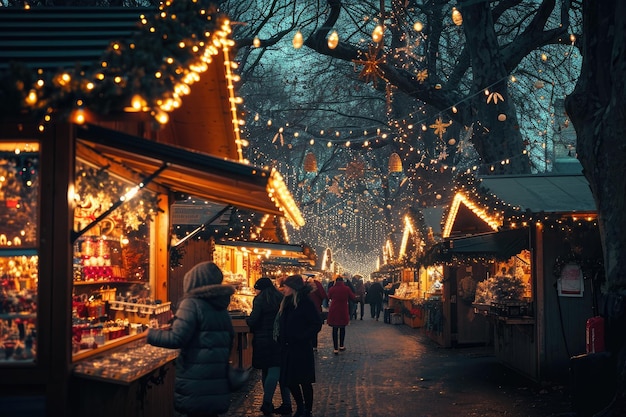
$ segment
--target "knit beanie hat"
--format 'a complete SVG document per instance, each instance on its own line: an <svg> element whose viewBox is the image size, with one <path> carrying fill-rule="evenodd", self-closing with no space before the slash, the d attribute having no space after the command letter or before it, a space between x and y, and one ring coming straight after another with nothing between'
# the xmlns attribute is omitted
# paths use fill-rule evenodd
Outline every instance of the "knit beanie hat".
<svg viewBox="0 0 626 417"><path fill-rule="evenodd" d="M293 275L289 276L284 280L283 285L289 286L291 288L297 291L304 287L304 282L301 275Z"/></svg>
<svg viewBox="0 0 626 417"><path fill-rule="evenodd" d="M185 292L188 292L196 288L211 285L221 284L223 280L223 274L219 267L214 262L200 262L185 274L183 281L183 287Z"/></svg>
<svg viewBox="0 0 626 417"><path fill-rule="evenodd" d="M272 281L268 278L267 277L263 277L256 281L254 288L261 291L272 286L274 286L273 285Z"/></svg>

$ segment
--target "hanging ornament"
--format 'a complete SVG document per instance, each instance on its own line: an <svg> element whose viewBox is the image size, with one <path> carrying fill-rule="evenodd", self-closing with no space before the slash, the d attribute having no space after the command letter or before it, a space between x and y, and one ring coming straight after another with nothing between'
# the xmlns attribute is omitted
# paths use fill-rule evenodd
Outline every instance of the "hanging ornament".
<svg viewBox="0 0 626 417"><path fill-rule="evenodd" d="M345 178L348 180L357 180L363 178L365 173L365 163L362 161L354 161L347 164L346 168L342 168L346 171Z"/></svg>
<svg viewBox="0 0 626 417"><path fill-rule="evenodd" d="M307 153L304 159L304 168L305 172L310 173L317 172L317 163L315 154L312 152L308 152L310 153Z"/></svg>
<svg viewBox="0 0 626 417"><path fill-rule="evenodd" d="M359 75L366 83L372 82L375 87L378 78L385 80L384 75L379 66L385 63L385 59L384 55L378 58L379 49L370 45L369 52L365 53L365 59L361 60L353 60L354 65L359 64L364 66Z"/></svg>
<svg viewBox="0 0 626 417"><path fill-rule="evenodd" d="M278 140L276 139L280 139L280 142L281 146L284 146L284 139L283 132L284 130L281 126L278 131L274 136L272 140L272 143L274 143Z"/></svg>
<svg viewBox="0 0 626 417"><path fill-rule="evenodd" d="M423 29L423 23L418 21L414 23L413 28L416 32L421 32Z"/></svg>
<svg viewBox="0 0 626 417"><path fill-rule="evenodd" d="M429 126L431 128L434 130L434 134L438 136L441 140L443 135L446 131L447 127L449 127L452 123L452 121L445 123L442 121L441 117L440 117L436 119L435 123Z"/></svg>
<svg viewBox="0 0 626 417"><path fill-rule="evenodd" d="M487 104L491 103L493 101L494 104L497 104L499 100L500 101L504 101L504 99L502 95L500 93L496 92L491 93L487 90L485 90L485 94L487 95Z"/></svg>
<svg viewBox="0 0 626 417"><path fill-rule="evenodd" d="M396 173L401 172L403 171L402 162L400 156L396 153L395 152L390 155L388 164L388 168L390 173Z"/></svg>
<svg viewBox="0 0 626 417"><path fill-rule="evenodd" d="M428 71L427 69L423 69L418 72L416 78L417 76L417 79L420 83L421 85L428 77Z"/></svg>
<svg viewBox="0 0 626 417"><path fill-rule="evenodd" d="M452 19L454 24L458 26L461 26L463 22L462 14L461 14L459 10L454 7L453 6L452 13Z"/></svg>
<svg viewBox="0 0 626 417"><path fill-rule="evenodd" d="M379 43L382 41L384 33L384 30L382 26L381 25L377 25L373 31L372 34L372 39L375 43Z"/></svg>
<svg viewBox="0 0 626 417"><path fill-rule="evenodd" d="M299 49L302 47L303 43L303 38L302 33L298 30L294 36L293 40L292 41L293 46L295 49Z"/></svg>
<svg viewBox="0 0 626 417"><path fill-rule="evenodd" d="M334 49L337 47L339 40L338 33L335 31L333 31L330 35L327 42L330 49Z"/></svg>
<svg viewBox="0 0 626 417"><path fill-rule="evenodd" d="M256 36L253 40L253 45L256 49L257 48L261 46L261 42L259 38L257 37Z"/></svg>

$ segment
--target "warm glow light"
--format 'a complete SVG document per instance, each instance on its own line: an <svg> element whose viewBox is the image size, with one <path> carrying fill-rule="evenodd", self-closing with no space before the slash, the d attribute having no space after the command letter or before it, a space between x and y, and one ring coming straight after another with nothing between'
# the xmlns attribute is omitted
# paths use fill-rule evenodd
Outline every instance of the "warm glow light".
<svg viewBox="0 0 626 417"><path fill-rule="evenodd" d="M303 36L301 32L299 31L298 30L294 36L292 43L294 48L296 49L300 49L302 47L303 43Z"/></svg>
<svg viewBox="0 0 626 417"><path fill-rule="evenodd" d="M442 237L447 238L450 236L460 205L463 204L495 231L497 231L499 227L502 223L501 220L496 217L490 216L485 210L474 203L464 195L461 193L457 193L452 201L448 215L445 222L444 228L442 232Z"/></svg>
<svg viewBox="0 0 626 417"><path fill-rule="evenodd" d="M372 34L372 40L377 43L381 42L383 39L384 33L384 29L381 25L377 25L373 31Z"/></svg>
<svg viewBox="0 0 626 417"><path fill-rule="evenodd" d="M452 13L452 19L455 25L460 26L463 24L463 19L461 14L459 10L454 7L453 6Z"/></svg>
<svg viewBox="0 0 626 417"><path fill-rule="evenodd" d="M337 32L335 31L333 31L330 35L328 39L328 47L331 49L335 49L337 46L339 41L339 37Z"/></svg>

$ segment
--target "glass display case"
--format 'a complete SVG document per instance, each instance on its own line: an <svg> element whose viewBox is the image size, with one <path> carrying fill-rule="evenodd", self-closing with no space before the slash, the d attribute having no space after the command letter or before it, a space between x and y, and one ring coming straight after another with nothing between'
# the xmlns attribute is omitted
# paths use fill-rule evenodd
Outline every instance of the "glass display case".
<svg viewBox="0 0 626 417"><path fill-rule="evenodd" d="M40 196L39 187L39 144L35 142L0 142L0 362L35 362L37 355L37 329L39 270L39 249L37 236Z"/></svg>

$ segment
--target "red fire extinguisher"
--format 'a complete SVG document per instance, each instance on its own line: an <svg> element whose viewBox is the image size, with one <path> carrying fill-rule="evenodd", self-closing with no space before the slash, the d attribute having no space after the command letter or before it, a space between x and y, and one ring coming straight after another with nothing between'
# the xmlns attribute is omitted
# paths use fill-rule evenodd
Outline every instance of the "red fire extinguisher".
<svg viewBox="0 0 626 417"><path fill-rule="evenodd" d="M605 350L604 341L604 328L605 330L604 318L600 316L589 318L586 322L586 352L589 353L603 352Z"/></svg>
<svg viewBox="0 0 626 417"><path fill-rule="evenodd" d="M605 351L605 322L603 317L599 315L598 304L596 297L596 285L598 276L598 272L596 272L593 277L591 284L593 317L589 318L586 322L586 353L593 353Z"/></svg>

